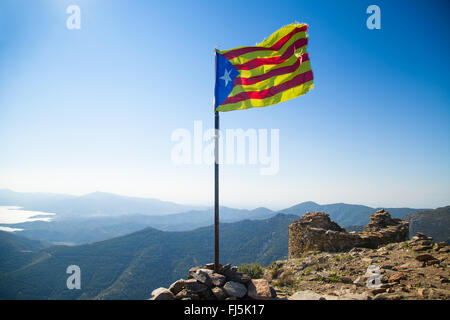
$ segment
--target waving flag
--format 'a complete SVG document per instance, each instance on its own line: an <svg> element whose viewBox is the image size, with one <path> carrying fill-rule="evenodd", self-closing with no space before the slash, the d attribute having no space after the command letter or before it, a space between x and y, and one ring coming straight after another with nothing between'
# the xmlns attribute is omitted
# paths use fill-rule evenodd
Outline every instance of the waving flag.
<svg viewBox="0 0 450 320"><path fill-rule="evenodd" d="M313 77L308 54L306 50L308 41L307 24L294 24L285 26L274 33L262 42L252 47L241 47L228 50L216 51L215 111L228 111L273 105L299 96L304 94L313 88Z"/></svg>

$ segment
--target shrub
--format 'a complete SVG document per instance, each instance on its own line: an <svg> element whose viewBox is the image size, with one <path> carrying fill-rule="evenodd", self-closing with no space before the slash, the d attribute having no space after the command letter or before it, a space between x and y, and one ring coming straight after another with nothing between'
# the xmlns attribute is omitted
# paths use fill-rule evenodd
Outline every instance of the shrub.
<svg viewBox="0 0 450 320"><path fill-rule="evenodd" d="M264 273L263 269L260 265L255 263L250 263L252 264L244 264L238 267L238 271L244 273L248 275L253 279L257 279L262 278L262 277Z"/></svg>
<svg viewBox="0 0 450 320"><path fill-rule="evenodd" d="M274 261L271 265L270 268L274 270L277 270L281 268L282 266L283 268L283 263L278 261Z"/></svg>
<svg viewBox="0 0 450 320"><path fill-rule="evenodd" d="M328 279L330 282L334 282L338 280L339 279L339 275L335 273L331 273L333 274L329 274Z"/></svg>
<svg viewBox="0 0 450 320"><path fill-rule="evenodd" d="M289 278L288 279L284 279L274 282L274 286L279 287L294 287L296 283L295 279Z"/></svg>
<svg viewBox="0 0 450 320"><path fill-rule="evenodd" d="M311 274L312 270L312 268L308 266L305 270L304 272L306 276L307 275Z"/></svg>

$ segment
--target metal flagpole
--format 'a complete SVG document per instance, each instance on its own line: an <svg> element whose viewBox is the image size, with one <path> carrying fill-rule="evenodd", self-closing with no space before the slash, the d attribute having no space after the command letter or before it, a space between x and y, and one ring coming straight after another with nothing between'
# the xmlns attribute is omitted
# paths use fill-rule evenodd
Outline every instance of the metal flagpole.
<svg viewBox="0 0 450 320"><path fill-rule="evenodd" d="M214 208L214 246L214 271L217 272L219 271L219 126L219 112L215 108L215 103L214 101L215 123L215 137L214 135L215 143L215 149L214 154L215 160L214 164L215 180L215 185ZM218 68L217 61L217 53L215 48L215 76L217 77Z"/></svg>
<svg viewBox="0 0 450 320"><path fill-rule="evenodd" d="M215 110L215 165L214 163L215 171L215 196L214 215L215 237L215 248L214 267L214 271L217 272L219 271L219 112Z"/></svg>

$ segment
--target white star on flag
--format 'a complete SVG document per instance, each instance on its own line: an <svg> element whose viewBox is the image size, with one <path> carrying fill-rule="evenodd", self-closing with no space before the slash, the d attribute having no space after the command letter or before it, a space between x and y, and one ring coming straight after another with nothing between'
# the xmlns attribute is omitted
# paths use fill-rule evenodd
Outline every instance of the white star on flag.
<svg viewBox="0 0 450 320"><path fill-rule="evenodd" d="M219 78L225 81L225 86L227 86L229 81L231 81L231 79L230 75L232 70L230 69L228 72L225 68L225 72L223 76Z"/></svg>

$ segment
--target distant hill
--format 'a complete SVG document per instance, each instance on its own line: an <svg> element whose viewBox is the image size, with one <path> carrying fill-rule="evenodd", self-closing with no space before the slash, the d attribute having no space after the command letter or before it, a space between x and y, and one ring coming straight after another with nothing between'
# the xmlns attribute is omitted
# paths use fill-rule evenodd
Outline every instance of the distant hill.
<svg viewBox="0 0 450 320"><path fill-rule="evenodd" d="M38 192L29 193L25 192L16 192L11 190L5 189L0 189L0 206L10 206L33 207L45 207L59 201L73 199L77 196L62 194L58 194Z"/></svg>
<svg viewBox="0 0 450 320"><path fill-rule="evenodd" d="M96 192L81 196L60 195L43 193L21 193L8 190L0 190L0 205L9 205L22 206L26 209L39 211L57 213L53 221L49 222L36 221L3 226L25 229L16 233L37 240L43 240L55 243L78 244L90 243L113 238L137 231L147 227L151 227L164 231L186 231L213 224L213 209L179 204L154 199L144 198L128 197L102 192ZM331 218L344 227L359 225L366 225L369 221L369 216L378 209L362 205L356 205L341 203L321 205L314 202L304 202L278 212L300 216L309 211L324 211L329 214ZM276 212L266 208L259 208L251 210L220 207L220 222L234 222L246 219L266 219L276 215ZM423 209L399 208L385 208L395 217L400 217Z"/></svg>
<svg viewBox="0 0 450 320"><path fill-rule="evenodd" d="M0 205L10 205L21 206L28 210L56 213L56 218L78 217L89 216L108 216L131 215L163 215L184 212L191 210L204 209L200 206L183 205L171 202L150 198L143 198L122 196L103 192L96 192L80 196L74 196L40 193L22 193L9 190L0 190Z"/></svg>
<svg viewBox="0 0 450 320"><path fill-rule="evenodd" d="M322 211L329 214L330 218L343 227L350 226L368 225L370 215L382 208L375 208L362 205L340 203L321 205L311 201L307 201L283 210L278 211L280 212L302 216L309 211ZM408 214L418 212L426 209L400 208L383 208L390 213L392 217L400 218L401 217Z"/></svg>
<svg viewBox="0 0 450 320"><path fill-rule="evenodd" d="M56 220L51 222L37 221L7 225L10 227L23 229L25 230L15 233L32 239L48 241L56 244L60 243L71 244L84 244L108 239L124 235L141 230L146 227L152 227L164 231L187 231L213 224L213 209L199 210L161 216L132 215L105 217L68 218ZM221 222L234 222L249 219L253 220L260 219L266 219L278 214L266 208L260 208L252 210L227 208L221 206L220 211Z"/></svg>
<svg viewBox="0 0 450 320"><path fill-rule="evenodd" d="M25 229L17 233L32 239L41 240L57 243L78 244L90 243L128 234L142 229L146 227L152 227L164 231L187 231L213 224L213 208L204 210L193 210L180 213L164 215L141 215L95 216L67 217L49 222L36 221L9 225L9 227ZM346 227L358 225L367 225L370 216L378 209L360 205L338 204L320 205L313 202L306 202L279 212L300 216L309 211L324 211L329 214L332 219L341 225ZM220 207L220 222L234 222L248 219L255 220L270 218L278 213L266 208L259 208L251 210ZM407 213L417 212L418 209L400 208L387 208L393 217L399 217ZM352 227L347 231L353 231Z"/></svg>
<svg viewBox="0 0 450 320"><path fill-rule="evenodd" d="M195 210L181 213L158 217L157 219L153 219L151 226L164 231L180 231L191 230L196 228L213 224L214 220L214 210L213 208L205 210ZM229 208L230 207L220 207L220 222L234 222L247 219L256 220L269 218L277 214L276 212L266 208L261 207L253 210Z"/></svg>
<svg viewBox="0 0 450 320"><path fill-rule="evenodd" d="M450 243L450 206L446 206L432 210L429 210L418 212L404 216L402 219L410 222L410 237L414 236L417 232L421 232L427 235L432 237L436 242L443 241Z"/></svg>
<svg viewBox="0 0 450 320"><path fill-rule="evenodd" d="M42 249L36 253L32 260L23 261L17 269L0 274L0 299L141 299L148 298L152 290L160 286L167 286L172 282L184 276L190 267L211 262L213 258L213 227L209 226L192 231L182 232L165 232L150 228L124 236L91 244L76 246L58 246ZM288 226L297 216L279 214L269 219L261 220L248 220L232 223L224 223L220 225L221 262L238 264L254 262L266 265L275 260L286 258L288 253ZM80 266L82 277L82 290L67 290L66 285L67 276L66 267L73 264ZM19 236L9 234L10 239L22 240Z"/></svg>

